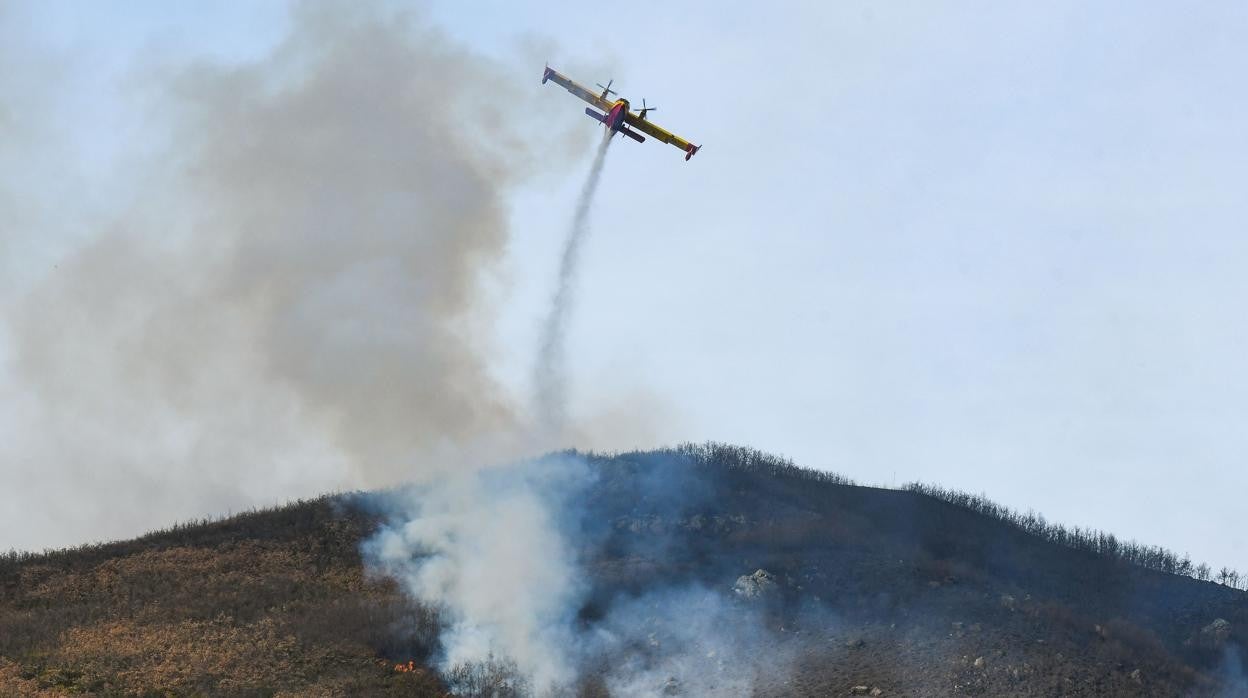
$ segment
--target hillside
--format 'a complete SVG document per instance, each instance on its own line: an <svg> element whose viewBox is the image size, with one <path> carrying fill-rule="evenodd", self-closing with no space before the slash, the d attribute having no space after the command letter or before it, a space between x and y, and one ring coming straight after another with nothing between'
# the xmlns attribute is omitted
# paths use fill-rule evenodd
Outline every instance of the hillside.
<svg viewBox="0 0 1248 698"><path fill-rule="evenodd" d="M579 626L641 637L620 654L593 657L576 683L583 696L606 693L608 669L628 663L669 671L662 658L678 641L710 673L733 674L732 663L757 662L749 690L762 695L848 695L857 689L885 695L1233 695L1242 688L1243 639L1248 630L1248 596L1227 586L1148 568L1123 557L1064 545L994 516L917 491L864 488L745 449L713 446L610 456L583 455L593 482L577 494L576 557L588 575L574 619ZM131 541L0 558L0 694L444 695L450 691L504 694L517 688L505 665L462 668L459 674L440 677L432 667L438 656L441 614L407 599L393 579L367 571L360 545L388 523L385 493L335 496L162 531ZM696 694L705 691L648 670L636 672L636 693ZM679 639L660 621L676 607L709 625ZM715 691L732 694L742 685L723 680ZM732 645L703 646L731 635Z"/></svg>

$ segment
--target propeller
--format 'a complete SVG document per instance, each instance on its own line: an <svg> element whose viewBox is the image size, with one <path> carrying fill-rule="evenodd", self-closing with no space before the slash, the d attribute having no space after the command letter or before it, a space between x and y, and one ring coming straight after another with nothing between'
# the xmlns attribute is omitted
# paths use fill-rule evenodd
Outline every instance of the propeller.
<svg viewBox="0 0 1248 698"><path fill-rule="evenodd" d="M648 107L644 98L642 99L643 105L641 109L638 117L645 120L647 112L652 111L656 111L658 107Z"/></svg>
<svg viewBox="0 0 1248 698"><path fill-rule="evenodd" d="M613 83L613 79L611 79L605 86L600 83L596 83L597 86L603 89L602 95L604 99L607 94L619 94L614 91L610 89Z"/></svg>

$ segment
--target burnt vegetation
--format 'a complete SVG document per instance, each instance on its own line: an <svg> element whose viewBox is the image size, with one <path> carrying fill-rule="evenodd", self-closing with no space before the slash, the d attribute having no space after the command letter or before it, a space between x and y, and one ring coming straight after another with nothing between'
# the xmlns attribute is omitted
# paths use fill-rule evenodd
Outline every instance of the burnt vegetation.
<svg viewBox="0 0 1248 698"><path fill-rule="evenodd" d="M1207 563L1194 563L1186 553L1181 558L1172 551L1159 546L1142 544L1135 541L1122 541L1112 534L1088 528L1070 527L1061 524L1048 522L1043 515L1030 512L1023 514L993 502L982 495L976 495L920 483L912 483L906 486L907 490L945 501L1014 526L1041 539L1075 550L1083 551L1152 570L1191 577L1201 581L1210 581L1243 591L1248 591L1248 576L1224 566L1215 572Z"/></svg>
<svg viewBox="0 0 1248 698"><path fill-rule="evenodd" d="M846 695L857 687L878 688L883 695L1217 695L1240 678L1227 668L1242 660L1248 608L1242 577L1229 570L1215 573L1169 551L1011 511L984 498L919 484L897 490L866 487L747 448L712 444L613 455L583 454L594 476L583 498L578 551L591 582L578 622L595 623L618 601L658 588L691 586L722 591L743 609L761 610L792 668L757 686L759 694ZM439 612L410 603L391 580L372 576L364 569L359 545L383 523L374 494L346 494L176 526L129 541L86 545L66 550L0 555L0 694L448 695L522 695L527 688L503 659L480 666L454 666L441 678L430 668L438 653ZM776 588L763 599L734 598L733 582L762 568ZM591 674L578 691L584 695L604 695L602 680ZM679 685L655 688L678 694Z"/></svg>

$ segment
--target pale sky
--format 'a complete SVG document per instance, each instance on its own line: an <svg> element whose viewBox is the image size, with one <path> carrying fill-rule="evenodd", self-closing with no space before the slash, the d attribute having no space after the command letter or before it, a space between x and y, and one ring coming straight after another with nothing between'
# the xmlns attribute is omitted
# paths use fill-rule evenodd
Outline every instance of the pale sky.
<svg viewBox="0 0 1248 698"><path fill-rule="evenodd" d="M576 164L533 175L510 196L508 252L496 275L491 371L518 393L526 391L537 335L576 190L590 159L594 126L573 96L540 81L543 60L586 85L613 77L622 96L659 106L653 120L705 147L690 163L668 145L620 141L610 152L585 254L570 339L573 412L600 409L600 395L639 395L656 417L634 447L713 439L752 446L874 485L924 481L985 494L1008 506L1185 552L1211 564L1248 568L1241 496L1248 488L1248 366L1247 265L1248 98L1241 84L1248 71L1248 7L1239 2L1170 3L818 2L707 2L624 4L607 12L601 3L438 2L427 8L431 21L465 49L498 60L516 84L565 109L532 143L581 152ZM144 116L136 116L134 66L151 54L243 64L268 51L288 30L284 3L0 3L0 59L0 86L15 104L51 104L53 139L38 153L0 150L0 198L28 201L5 225L2 292L17 295L94 232L77 224L135 193L107 176L116 158L144 152ZM18 529L51 490L34 473L56 466L17 459L0 465L8 483L0 548L75 543L96 535L84 522L44 535ZM274 490L231 504L235 508L309 493ZM224 500L191 500L184 519L214 512ZM311 490L351 484L327 476L303 484ZM131 534L169 522L138 520ZM584 143L562 141L579 123Z"/></svg>

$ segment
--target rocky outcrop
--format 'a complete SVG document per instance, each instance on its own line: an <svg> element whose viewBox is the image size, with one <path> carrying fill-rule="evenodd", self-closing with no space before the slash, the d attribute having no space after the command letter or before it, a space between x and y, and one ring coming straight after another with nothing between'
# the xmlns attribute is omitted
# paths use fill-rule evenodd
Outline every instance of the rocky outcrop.
<svg viewBox="0 0 1248 698"><path fill-rule="evenodd" d="M1198 637L1198 641L1201 647L1217 650L1224 646L1230 635L1232 627L1230 623L1224 619L1218 618L1213 621L1201 629Z"/></svg>
<svg viewBox="0 0 1248 698"><path fill-rule="evenodd" d="M766 597L778 591L779 584L774 575L763 569L759 569L752 574L739 576L733 587L733 591L738 597L748 599L756 599Z"/></svg>

